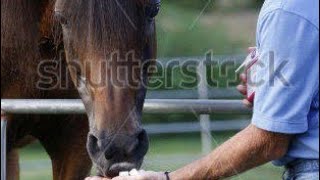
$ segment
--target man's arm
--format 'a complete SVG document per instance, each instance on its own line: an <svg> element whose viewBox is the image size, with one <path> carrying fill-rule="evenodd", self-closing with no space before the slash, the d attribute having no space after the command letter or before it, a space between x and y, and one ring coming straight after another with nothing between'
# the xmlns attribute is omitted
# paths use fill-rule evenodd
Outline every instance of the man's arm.
<svg viewBox="0 0 320 180"><path fill-rule="evenodd" d="M291 135L282 134L269 132L258 128L253 125L249 126L216 149L210 154L205 157L169 174L171 180L205 179L220 179L232 176L274 160L281 158L286 154L291 140ZM132 180L130 179L139 180L166 180L164 173L148 172L142 175L127 177L118 177L113 179L120 180ZM97 178L100 180L103 178ZM87 179L94 180L89 178Z"/></svg>
<svg viewBox="0 0 320 180"><path fill-rule="evenodd" d="M219 147L210 154L203 158L193 163L174 172L170 173L170 179L174 180L187 179L219 179L232 176L266 163L283 157L287 152L290 142L290 135L279 134L265 131L254 126L251 125L245 129Z"/></svg>

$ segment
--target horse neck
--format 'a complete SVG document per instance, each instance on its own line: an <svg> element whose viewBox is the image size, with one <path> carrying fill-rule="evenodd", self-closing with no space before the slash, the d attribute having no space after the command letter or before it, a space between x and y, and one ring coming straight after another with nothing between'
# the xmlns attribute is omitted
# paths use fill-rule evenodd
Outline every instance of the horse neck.
<svg viewBox="0 0 320 180"><path fill-rule="evenodd" d="M49 0L39 1L29 0L1 0L1 92L9 91L13 86L20 86L19 88L28 91L28 89L34 89L35 80L37 76L37 67L41 59L38 46L39 40L43 33L49 31L48 22L45 26L43 23L50 18L45 16L49 16L49 12L48 9L54 4ZM19 92L22 94L27 94L25 93Z"/></svg>

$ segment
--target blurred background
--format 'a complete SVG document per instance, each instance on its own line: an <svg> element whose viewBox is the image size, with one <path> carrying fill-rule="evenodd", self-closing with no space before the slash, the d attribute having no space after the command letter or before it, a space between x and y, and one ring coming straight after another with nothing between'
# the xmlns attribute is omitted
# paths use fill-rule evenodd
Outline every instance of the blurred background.
<svg viewBox="0 0 320 180"><path fill-rule="evenodd" d="M157 17L158 51L159 61L166 61L171 58L184 57L204 57L206 52L212 51L217 61L228 59L236 59L240 62L244 59L247 47L255 45L255 31L258 14L263 1L258 0L162 0L162 6L160 14ZM201 134L198 116L193 114L145 114L143 118L143 122L150 135L150 149L142 168L150 170L172 171L202 156L209 149L203 149L204 143L212 149L227 140L249 123L250 118L250 114L213 114L209 115L210 120L211 136L209 140L204 141ZM51 164L48 157L39 144L35 143L21 150L21 180L48 180L52 179L51 172ZM168 89L164 86L159 86L156 90L149 91L148 98L175 98L198 99L197 82L187 90L179 89L178 83L182 78L178 71L173 71L171 75L173 76L173 87ZM268 164L233 178L232 179L258 180L280 179L282 169ZM213 99L239 99L242 97L233 89L237 83L235 80L232 84L225 83L226 77L216 77L219 82L219 87L212 87L208 88L208 98ZM234 77L235 73L227 74L227 76Z"/></svg>

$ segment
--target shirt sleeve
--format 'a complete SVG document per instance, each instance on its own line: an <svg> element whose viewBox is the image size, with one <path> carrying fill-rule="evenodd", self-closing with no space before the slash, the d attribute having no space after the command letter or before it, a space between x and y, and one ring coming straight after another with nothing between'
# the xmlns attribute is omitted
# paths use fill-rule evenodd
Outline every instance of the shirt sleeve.
<svg viewBox="0 0 320 180"><path fill-rule="evenodd" d="M308 115L313 98L319 88L319 31L314 25L304 18L289 12L282 10L275 10L264 17L260 21L257 33L258 49L260 56L257 66L259 67L255 80L253 82L257 87L255 94L254 108L253 113L252 124L259 128L273 132L289 134L298 134L306 132L309 124L308 119Z"/></svg>

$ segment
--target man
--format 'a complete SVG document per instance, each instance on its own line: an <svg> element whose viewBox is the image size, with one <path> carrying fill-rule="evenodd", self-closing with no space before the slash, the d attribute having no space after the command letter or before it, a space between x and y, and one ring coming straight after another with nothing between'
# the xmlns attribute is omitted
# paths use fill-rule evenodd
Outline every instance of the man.
<svg viewBox="0 0 320 180"><path fill-rule="evenodd" d="M256 81L259 85L256 90L253 111L252 124L205 157L178 170L168 174L153 172L142 172L136 176L113 178L117 180L124 180L137 179L141 180L190 179L219 179L229 177L266 163L272 161L277 165L287 167L283 179L288 180L319 180L319 0L266 0L259 17L257 32L257 46L259 53L259 68ZM246 95L246 88L245 84L237 86L241 92ZM246 81L246 77L242 74L242 80ZM250 103L245 100L246 105Z"/></svg>

